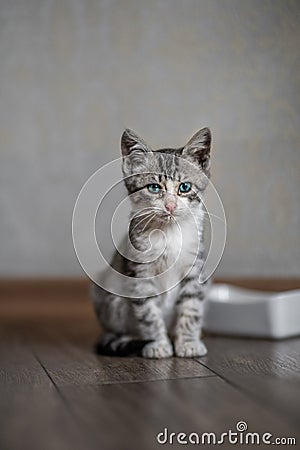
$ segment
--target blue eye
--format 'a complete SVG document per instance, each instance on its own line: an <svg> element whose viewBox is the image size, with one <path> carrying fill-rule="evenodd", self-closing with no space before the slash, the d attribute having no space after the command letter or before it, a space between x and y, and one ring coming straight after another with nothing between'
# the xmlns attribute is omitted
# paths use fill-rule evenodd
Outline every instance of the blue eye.
<svg viewBox="0 0 300 450"><path fill-rule="evenodd" d="M147 187L149 191L149 192L154 193L156 194L160 192L161 188L162 187L158 184L155 183L147 185Z"/></svg>
<svg viewBox="0 0 300 450"><path fill-rule="evenodd" d="M179 192L182 193L186 193L190 191L191 189L191 183L187 182L184 182L179 185Z"/></svg>

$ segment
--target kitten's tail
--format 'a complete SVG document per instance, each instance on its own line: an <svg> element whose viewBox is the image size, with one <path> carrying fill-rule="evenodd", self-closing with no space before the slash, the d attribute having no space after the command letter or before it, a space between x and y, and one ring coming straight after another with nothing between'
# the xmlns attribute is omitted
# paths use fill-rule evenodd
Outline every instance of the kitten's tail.
<svg viewBox="0 0 300 450"><path fill-rule="evenodd" d="M152 341L146 340L139 340L132 336L123 335L119 335L111 333L104 333L100 338L98 342L96 343L95 348L96 353L100 355L125 357L128 356L142 356L142 351L145 345Z"/></svg>

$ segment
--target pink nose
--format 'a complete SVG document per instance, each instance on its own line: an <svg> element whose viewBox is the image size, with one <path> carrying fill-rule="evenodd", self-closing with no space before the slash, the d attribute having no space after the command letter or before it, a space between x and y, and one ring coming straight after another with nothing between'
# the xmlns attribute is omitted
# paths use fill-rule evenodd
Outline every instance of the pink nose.
<svg viewBox="0 0 300 450"><path fill-rule="evenodd" d="M167 210L171 213L173 213L174 212L176 208L176 204L172 202L170 202L165 205L165 206Z"/></svg>

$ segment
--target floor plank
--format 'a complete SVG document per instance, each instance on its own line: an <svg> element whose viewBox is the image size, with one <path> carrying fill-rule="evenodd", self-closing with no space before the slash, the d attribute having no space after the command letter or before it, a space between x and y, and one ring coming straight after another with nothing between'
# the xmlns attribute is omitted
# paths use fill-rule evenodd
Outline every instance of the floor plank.
<svg viewBox="0 0 300 450"><path fill-rule="evenodd" d="M242 339L223 337L207 337L208 355L203 358L199 359L199 363L204 365L215 373L272 410L281 417L287 419L293 423L299 424L300 388L300 338L277 341Z"/></svg>
<svg viewBox="0 0 300 450"><path fill-rule="evenodd" d="M63 328L50 326L37 327L33 330L27 330L27 341L57 386L64 386L68 385L79 386L93 384L102 384L125 383L139 381L216 376L210 370L190 359L185 360L174 358L160 360L152 360L135 357L129 358L123 358L99 356L93 352L94 335L87 333L80 343L73 341L74 321L70 326L71 330L68 334L68 323Z"/></svg>
<svg viewBox="0 0 300 450"><path fill-rule="evenodd" d="M0 420L1 427L0 436L0 450L51 450L55 449L64 450L74 449L79 450L83 448L80 436L76 436L78 429L70 411L61 395L36 357L27 344L20 327L10 327L2 325L0 329Z"/></svg>
<svg viewBox="0 0 300 450"><path fill-rule="evenodd" d="M1 450L127 450L158 448L155 436L167 426L170 432L201 432L234 430L237 422L245 419L250 431L270 432L277 436L294 436L298 428L300 397L300 339L292 339L280 342L209 336L205 338L209 352L207 356L198 360L186 360L174 358L162 361L146 360L139 358L119 358L97 357L91 349L100 332L89 300L86 280L32 281L13 282L9 280L5 283L0 282L0 442ZM230 280L235 284L259 289L280 290L300 287L299 280L247 280ZM223 444L221 448L233 448Z"/></svg>
<svg viewBox="0 0 300 450"><path fill-rule="evenodd" d="M242 394L236 389L217 377L173 380L96 386L72 387L61 387L62 394L76 415L81 421L82 427L89 431L96 441L101 449L146 450L160 447L156 440L157 434L166 428L171 432L197 433L212 432L220 434L229 430L236 431L236 423L242 420L248 423L248 432L271 433L275 436L296 436L296 427L292 427L285 422L276 418L273 414Z"/></svg>
<svg viewBox="0 0 300 450"><path fill-rule="evenodd" d="M4 390L13 391L22 387L29 390L38 387L48 387L52 384L49 378L37 360L32 352L25 343L23 334L19 327L11 327L3 325L0 328L0 393L4 393Z"/></svg>
<svg viewBox="0 0 300 450"><path fill-rule="evenodd" d="M83 450L85 443L84 438L78 430L78 424L71 414L69 410L55 388L52 387L44 388L38 387L30 390L18 387L12 392L0 390L1 401L0 404L0 420L1 424L0 441L0 446L1 450L71 450Z"/></svg>

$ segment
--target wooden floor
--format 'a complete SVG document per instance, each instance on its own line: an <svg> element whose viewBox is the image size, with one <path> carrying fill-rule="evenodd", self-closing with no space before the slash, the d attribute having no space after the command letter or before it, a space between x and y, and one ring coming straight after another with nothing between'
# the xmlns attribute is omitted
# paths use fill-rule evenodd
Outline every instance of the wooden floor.
<svg viewBox="0 0 300 450"><path fill-rule="evenodd" d="M173 358L159 361L139 358L113 358L96 356L93 352L93 344L100 333L88 300L87 287L84 282L58 282L27 283L0 282L0 450L7 450L111 450L144 450L162 447L156 440L157 434L167 428L169 433L214 432L218 435L229 430L236 431L237 421L247 422L249 432L272 433L271 443L276 437L297 437L299 443L292 448L300 448L298 431L300 415L300 338L278 342L206 336L205 341L209 351L206 357L193 360ZM238 284L278 289L300 287L297 281L251 283L242 281ZM163 447L180 448L178 444ZM221 448L232 448L227 442ZM212 448L211 444L201 448Z"/></svg>

